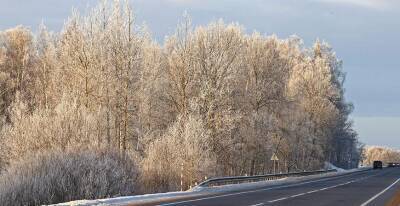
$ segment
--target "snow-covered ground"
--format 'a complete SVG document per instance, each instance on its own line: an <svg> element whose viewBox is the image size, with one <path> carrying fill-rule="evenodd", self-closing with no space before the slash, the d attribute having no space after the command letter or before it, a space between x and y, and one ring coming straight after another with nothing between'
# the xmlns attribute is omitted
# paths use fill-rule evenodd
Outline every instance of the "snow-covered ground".
<svg viewBox="0 0 400 206"><path fill-rule="evenodd" d="M126 204L132 202L134 202L138 204L140 203L144 203L160 199L161 200L165 200L177 197L188 196L193 193L195 193L196 192L189 191L186 191L182 192L173 192L163 193L151 194L132 196L128 196L112 198L103 199L91 200L78 200L65 203L56 204L54 205L61 206L79 206L108 205L121 205Z"/></svg>
<svg viewBox="0 0 400 206"><path fill-rule="evenodd" d="M325 162L325 169L328 169L326 170L331 169L335 169L339 172L343 172L347 170L337 167L331 163L329 162Z"/></svg>
<svg viewBox="0 0 400 206"><path fill-rule="evenodd" d="M334 172L330 173L314 175L299 177L290 177L276 180L262 181L258 182L227 185L211 187L195 187L191 190L180 192L175 192L161 193L141 195L120 197L114 198L91 200L81 200L73 201L65 203L55 204L58 206L95 206L104 205L124 205L129 203L142 204L159 201L166 201L179 198L198 197L205 196L211 194L215 194L231 192L235 192L249 190L256 190L263 187L278 185L285 183L296 183L302 181L310 180L321 177L331 177L359 171L363 170L370 169L370 167L357 168L356 169L346 170L338 168L331 164L326 165L331 169L337 169L338 172Z"/></svg>

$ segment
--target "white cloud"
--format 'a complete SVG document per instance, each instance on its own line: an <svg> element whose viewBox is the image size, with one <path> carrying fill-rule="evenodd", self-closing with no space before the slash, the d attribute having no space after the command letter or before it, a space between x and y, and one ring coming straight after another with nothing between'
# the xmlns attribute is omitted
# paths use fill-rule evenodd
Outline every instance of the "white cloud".
<svg viewBox="0 0 400 206"><path fill-rule="evenodd" d="M178 4L180 4L193 3L195 1L193 0L166 0L164 1Z"/></svg>
<svg viewBox="0 0 400 206"><path fill-rule="evenodd" d="M316 2L326 3L337 4L350 5L368 8L375 9L387 9L392 7L393 6L399 6L399 1L397 0L313 0Z"/></svg>

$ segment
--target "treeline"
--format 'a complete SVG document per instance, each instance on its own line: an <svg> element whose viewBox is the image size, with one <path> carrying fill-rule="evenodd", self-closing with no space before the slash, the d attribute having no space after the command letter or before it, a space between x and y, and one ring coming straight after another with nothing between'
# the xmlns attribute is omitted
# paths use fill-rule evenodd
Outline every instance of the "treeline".
<svg viewBox="0 0 400 206"><path fill-rule="evenodd" d="M389 163L400 163L400 151L391 148L375 146L369 146L364 149L362 154L363 156L363 164L365 165L372 166L374 161L378 160L381 161L386 164Z"/></svg>
<svg viewBox="0 0 400 206"><path fill-rule="evenodd" d="M327 43L318 41L310 48L306 48L298 37L280 39L275 36L265 36L258 33L246 34L242 26L216 21L204 26L192 27L189 17L184 17L173 35L166 37L162 45L155 42L145 27L137 24L128 3L123 4L115 3L102 3L86 15L74 12L59 33L49 32L43 24L35 35L28 28L21 26L0 32L0 89L1 167L3 171L33 154L54 151L116 151L126 159L134 160L138 171L137 181L141 192L167 191L180 189L181 173L183 177L183 189L187 189L206 177L234 175L252 175L272 172L273 165L270 159L273 153L279 157L280 172L321 169L326 161L345 168L356 167L359 161L360 153L356 134L348 117L354 107L345 100L343 84L345 77L341 62Z"/></svg>

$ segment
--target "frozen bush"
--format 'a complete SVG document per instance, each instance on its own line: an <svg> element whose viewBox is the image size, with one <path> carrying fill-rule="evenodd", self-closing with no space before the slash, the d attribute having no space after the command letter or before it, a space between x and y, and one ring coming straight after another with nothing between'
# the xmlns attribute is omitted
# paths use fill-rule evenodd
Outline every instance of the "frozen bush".
<svg viewBox="0 0 400 206"><path fill-rule="evenodd" d="M171 126L163 137L153 142L146 151L146 156L142 162L141 181L144 191L142 192L162 192L179 190L181 186L185 190L193 186L197 183L203 180L206 175L213 175L213 165L215 165L215 159L207 144L208 137L207 130L204 129L204 122L197 116L191 114L188 118L178 117L177 122ZM180 184L182 179L182 186Z"/></svg>
<svg viewBox="0 0 400 206"><path fill-rule="evenodd" d="M37 205L57 203L80 199L92 199L103 198L134 194L135 190L136 171L135 164L128 156L122 156L117 152L103 150L99 151L88 150L86 151L75 151L54 151L28 157L10 166L9 169L0 176L0 202L2 206L11 205Z"/></svg>

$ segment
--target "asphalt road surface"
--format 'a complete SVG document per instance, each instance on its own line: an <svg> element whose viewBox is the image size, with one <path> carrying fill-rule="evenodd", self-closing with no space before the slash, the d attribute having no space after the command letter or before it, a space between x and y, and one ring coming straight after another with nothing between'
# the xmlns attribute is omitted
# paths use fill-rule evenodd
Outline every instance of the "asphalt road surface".
<svg viewBox="0 0 400 206"><path fill-rule="evenodd" d="M154 205L173 206L171 205L184 206L249 206L276 205L279 206L339 206L373 206L377 205L400 206L400 168L385 168L381 170L371 170L347 174L347 175L318 178L310 180L306 180L294 183L290 183L262 188L256 188L256 189L211 195L207 196L172 200L168 202L160 202L149 204Z"/></svg>

